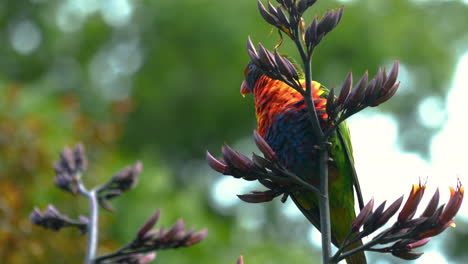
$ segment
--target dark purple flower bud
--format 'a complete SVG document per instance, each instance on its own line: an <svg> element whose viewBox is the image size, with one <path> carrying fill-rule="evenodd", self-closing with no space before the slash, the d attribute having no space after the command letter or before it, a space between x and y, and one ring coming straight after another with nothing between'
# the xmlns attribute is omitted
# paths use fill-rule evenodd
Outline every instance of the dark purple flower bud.
<svg viewBox="0 0 468 264"><path fill-rule="evenodd" d="M450 193L451 191L450 199L441 215L440 214L439 221L443 224L449 223L449 225L454 225L453 221L451 220L454 218L458 211L461 206L462 200L463 202L464 191L464 187L463 187L460 182L456 189L450 187Z"/></svg>
<svg viewBox="0 0 468 264"><path fill-rule="evenodd" d="M439 190L437 187L437 189L427 206L425 210L422 214L421 216L425 217L429 217L433 215L435 212L437 208L439 201Z"/></svg>
<svg viewBox="0 0 468 264"><path fill-rule="evenodd" d="M86 233L87 229L87 221L83 223L84 218L80 216L80 221L76 221L71 219L67 216L60 213L53 205L49 205L46 211L42 212L37 208L34 209L30 216L30 221L36 225L41 226L46 229L49 229L54 231L58 231L63 228L69 226L74 226L79 228L82 234Z"/></svg>
<svg viewBox="0 0 468 264"><path fill-rule="evenodd" d="M385 91L389 91L391 87L393 87L396 82L398 76L399 70L399 64L398 60L396 60L390 72L387 77L385 82L383 85L384 92Z"/></svg>
<svg viewBox="0 0 468 264"><path fill-rule="evenodd" d="M366 71L365 73L356 85L349 95L345 101L344 106L347 108L353 108L359 105L362 101L364 97L365 93L365 89L367 86L368 76L368 72Z"/></svg>
<svg viewBox="0 0 468 264"><path fill-rule="evenodd" d="M353 77L352 72L349 72L341 88L341 90L338 99L338 103L343 104L347 98L351 90L353 82Z"/></svg>
<svg viewBox="0 0 468 264"><path fill-rule="evenodd" d="M247 48L248 54L251 60L255 65L260 66L260 60L257 52L251 40L250 36L249 35L247 42Z"/></svg>
<svg viewBox="0 0 468 264"><path fill-rule="evenodd" d="M222 154L224 159L230 168L233 168L237 170L242 173L247 173L251 171L254 166L253 162L246 156L243 154L233 150L233 149L226 145L223 145L222 150Z"/></svg>
<svg viewBox="0 0 468 264"><path fill-rule="evenodd" d="M374 199L372 198L360 212L354 221L352 222L351 227L351 232L354 233L358 232L361 227L366 221L371 214L373 209L374 203Z"/></svg>
<svg viewBox="0 0 468 264"><path fill-rule="evenodd" d="M289 30L290 24L289 20L283 10L278 6L276 9L276 14L278 19L280 23L280 27L283 31L289 35Z"/></svg>
<svg viewBox="0 0 468 264"><path fill-rule="evenodd" d="M264 155L266 159L273 162L277 160L277 156L275 152L273 150L260 134L255 130L254 131L254 139L255 143L259 149Z"/></svg>
<svg viewBox="0 0 468 264"><path fill-rule="evenodd" d="M399 67L399 62L395 61L391 71L387 77L385 73L384 75L384 81L382 85L377 89L379 89L379 93L377 98L376 99L370 106L376 106L386 101L392 97L395 94L399 87L400 83L396 83L397 75L398 77Z"/></svg>
<svg viewBox="0 0 468 264"><path fill-rule="evenodd" d="M338 9L327 11L327 12L323 17L318 25L317 31L317 35L325 35L335 28L341 19L343 12L343 7Z"/></svg>
<svg viewBox="0 0 468 264"><path fill-rule="evenodd" d="M403 223L407 222L409 220L413 217L421 200L424 193L425 187L425 185L418 184L414 184L407 200L403 208L399 214L398 218L398 222Z"/></svg>
<svg viewBox="0 0 468 264"><path fill-rule="evenodd" d="M261 65L259 66L267 71L272 72L274 72L275 71L276 65L273 54L269 51L266 49L259 43L258 48L258 52L259 58Z"/></svg>
<svg viewBox="0 0 468 264"><path fill-rule="evenodd" d="M326 112L328 115L329 119L333 120L336 115L336 113L335 108L336 110L335 101L335 92L334 87L332 87L329 92L327 99L326 108Z"/></svg>
<svg viewBox="0 0 468 264"><path fill-rule="evenodd" d="M368 105L372 105L375 101L379 95L382 86L384 81L384 74L381 70L380 67L375 77L369 84L366 89L364 100L365 104Z"/></svg>
<svg viewBox="0 0 468 264"><path fill-rule="evenodd" d="M257 169L259 169L261 172L266 173L266 169L270 167L272 167L272 162L269 161L262 157L257 155L258 154L252 153L252 160Z"/></svg>
<svg viewBox="0 0 468 264"><path fill-rule="evenodd" d="M209 166L214 170L218 172L226 175L229 174L229 168L225 163L214 158L210 152L206 151L206 159Z"/></svg>
<svg viewBox="0 0 468 264"><path fill-rule="evenodd" d="M398 89L400 85L400 82L399 82L395 84L390 88L390 90L381 96L376 99L374 103L369 106L375 107L382 103L388 100L395 94Z"/></svg>
<svg viewBox="0 0 468 264"><path fill-rule="evenodd" d="M276 197L282 194L272 190L268 190L266 191L253 191L249 194L240 195L236 195L243 201L249 203L259 203L268 202L272 200Z"/></svg>
<svg viewBox="0 0 468 264"><path fill-rule="evenodd" d="M239 257L236 263L239 264L244 264L243 256L242 255L240 256Z"/></svg>
<svg viewBox="0 0 468 264"><path fill-rule="evenodd" d="M368 219L364 224L364 228L368 233L374 231L380 227L376 225L377 221L379 220L383 213L385 207L386 201L384 201L368 218Z"/></svg>
<svg viewBox="0 0 468 264"><path fill-rule="evenodd" d="M142 170L142 164L139 160L135 165L126 167L118 172L111 178L110 183L116 188L120 191L123 192L128 190L132 188L136 185L138 178ZM116 197L115 195L114 197L110 197L112 198Z"/></svg>
<svg viewBox="0 0 468 264"><path fill-rule="evenodd" d="M202 230L196 234L191 236L190 238L185 241L184 246L186 247L191 246L198 243L204 239L207 235L208 234L208 230L206 229L204 229Z"/></svg>
<svg viewBox="0 0 468 264"><path fill-rule="evenodd" d="M258 3L258 9L261 15L267 23L268 23L274 26L278 26L278 20L274 15L267 11L262 2L259 0Z"/></svg>
<svg viewBox="0 0 468 264"><path fill-rule="evenodd" d="M160 238L167 241L176 240L180 240L182 236L181 237L181 233L185 233L184 228L185 230L185 224L183 220L184 219L178 219L174 225L164 234L164 238Z"/></svg>
<svg viewBox="0 0 468 264"><path fill-rule="evenodd" d="M407 244L406 247L408 249L412 249L424 246L426 244L430 241L431 238L427 237L428 238L424 238L415 242Z"/></svg>
<svg viewBox="0 0 468 264"><path fill-rule="evenodd" d="M397 257L406 260L414 260L418 258L424 254L424 252L416 252L405 250L398 250L396 251L392 251L392 255L396 256Z"/></svg>
<svg viewBox="0 0 468 264"><path fill-rule="evenodd" d="M266 187L266 188L270 189L274 189L278 187L278 185L277 184L272 182L272 181L268 179L264 179L260 178L261 179L258 179L260 183Z"/></svg>
<svg viewBox="0 0 468 264"><path fill-rule="evenodd" d="M316 17L315 17L312 22L306 30L304 38L305 40L306 46L307 46L309 50L311 50L320 42L321 38L317 34L318 21Z"/></svg>
<svg viewBox="0 0 468 264"><path fill-rule="evenodd" d="M54 182L56 186L63 190L70 192L76 195L78 192L78 180L77 182L76 178L72 177L68 174L57 173L56 177L54 178Z"/></svg>
<svg viewBox="0 0 468 264"><path fill-rule="evenodd" d="M401 205L403 200L403 196L401 196L401 197L391 204L382 214L376 222L375 226L377 227L375 228L379 228L387 223L390 218L397 212Z"/></svg>
<svg viewBox="0 0 468 264"><path fill-rule="evenodd" d="M293 79L297 80L299 79L297 71L293 64L290 61L284 57L278 54L278 53L275 49L274 56L275 60L279 70L280 74L284 75L287 79L292 81Z"/></svg>
<svg viewBox="0 0 468 264"><path fill-rule="evenodd" d="M300 0L298 4L297 5L297 9L299 14L302 15L308 8L314 4L318 0Z"/></svg>
<svg viewBox="0 0 468 264"><path fill-rule="evenodd" d="M87 165L87 161L86 157L84 153L84 148L82 144L78 144L72 149L65 147L64 149L60 154L60 160L54 163L54 168L56 175L54 181L57 186L62 189L70 192L74 194L78 194L78 182L82 172L86 169Z"/></svg>
<svg viewBox="0 0 468 264"><path fill-rule="evenodd" d="M160 210L159 208L148 221L139 229L137 237L140 241L144 237L157 222L160 216Z"/></svg>

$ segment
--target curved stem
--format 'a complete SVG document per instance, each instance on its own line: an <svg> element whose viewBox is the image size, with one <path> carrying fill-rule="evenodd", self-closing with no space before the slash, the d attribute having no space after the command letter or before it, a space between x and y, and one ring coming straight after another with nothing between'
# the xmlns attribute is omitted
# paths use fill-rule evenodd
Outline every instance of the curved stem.
<svg viewBox="0 0 468 264"><path fill-rule="evenodd" d="M90 210L88 229L88 241L86 255L84 263L86 264L90 264L94 263L94 259L96 255L97 244L98 234L98 204L96 190L94 189L90 191L87 190L81 182L78 186L79 188L79 192L89 200Z"/></svg>

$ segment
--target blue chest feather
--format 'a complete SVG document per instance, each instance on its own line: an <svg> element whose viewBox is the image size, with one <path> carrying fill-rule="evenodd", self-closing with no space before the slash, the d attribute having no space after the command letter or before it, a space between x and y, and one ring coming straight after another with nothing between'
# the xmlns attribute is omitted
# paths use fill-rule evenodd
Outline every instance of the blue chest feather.
<svg viewBox="0 0 468 264"><path fill-rule="evenodd" d="M267 128L264 138L276 153L282 163L290 170L302 178L314 181L314 177L317 159L314 149L315 142L313 135L311 122L308 119L307 109L304 107L300 108L292 107L277 114L271 126Z"/></svg>

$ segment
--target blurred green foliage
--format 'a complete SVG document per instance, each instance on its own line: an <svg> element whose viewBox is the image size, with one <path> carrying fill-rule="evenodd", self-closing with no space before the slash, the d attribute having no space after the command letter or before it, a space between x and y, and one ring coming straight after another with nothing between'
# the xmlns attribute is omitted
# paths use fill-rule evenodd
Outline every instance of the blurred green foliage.
<svg viewBox="0 0 468 264"><path fill-rule="evenodd" d="M250 135L255 123L251 98L241 99L238 89L243 77L242 72L248 60L244 47L247 35L271 48L277 43L277 33L257 15L256 1L172 0L145 1L117 0L25 0L21 1L1 1L0 7L0 263L80 263L84 253L85 239L72 230L57 234L30 226L28 216L34 205L44 208L52 202L63 212L73 216L85 213L86 201L62 193L53 186L52 164L62 147L81 141L86 145L91 165L86 179L91 185L104 181L120 168L139 159L145 163L139 186L113 203L117 213L102 213L101 252L109 252L130 239L141 224L158 208L162 208L162 223L167 227L183 216L188 226L209 229L209 237L198 246L174 252L158 252L160 263L233 263L239 254L244 254L247 263L313 263L319 251L307 244L305 220L293 225L276 211L280 205L276 202L265 207L265 222L254 230L240 224L238 210L248 210L251 205L235 210L219 211L213 205L210 189L218 175L208 171L203 161L204 149L217 150L222 143L235 141ZM468 6L461 1L354 0L350 1L320 1L309 13L309 18L326 10L345 4L345 15L340 25L323 42L316 51L314 63L314 78L327 86L339 85L349 70L360 76L367 68L373 75L379 66L389 66L392 60L398 58L404 67L401 91L383 109L396 115L399 121L401 144L405 149L425 154L429 140L438 128L427 128L417 120L417 104L428 95L445 96L458 58L468 44ZM465 253L463 247L453 247L450 255L460 260ZM283 49L292 53L292 47L284 44Z"/></svg>

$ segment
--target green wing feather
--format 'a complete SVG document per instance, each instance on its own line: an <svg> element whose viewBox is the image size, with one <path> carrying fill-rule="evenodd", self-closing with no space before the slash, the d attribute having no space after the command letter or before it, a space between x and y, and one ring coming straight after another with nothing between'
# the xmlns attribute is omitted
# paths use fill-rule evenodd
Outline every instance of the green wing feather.
<svg viewBox="0 0 468 264"><path fill-rule="evenodd" d="M356 172L355 168L354 163L353 151L351 143L350 134L349 128L345 120L338 127L337 132L341 142L343 144L346 155L349 160L349 162L351 173L353 177L353 185L356 192L357 197L358 199L359 207L361 210L364 206L363 198L359 182Z"/></svg>
<svg viewBox="0 0 468 264"><path fill-rule="evenodd" d="M362 193L357 175L354 164L353 150L352 147L350 135L350 130L345 120L340 124L339 124L336 130L339 138L343 146L343 150L346 154L349 164L353 180L353 184L358 200L359 207L361 210L364 206ZM325 92L320 97L327 98L329 94L329 89L322 85L321 85L320 89Z"/></svg>

